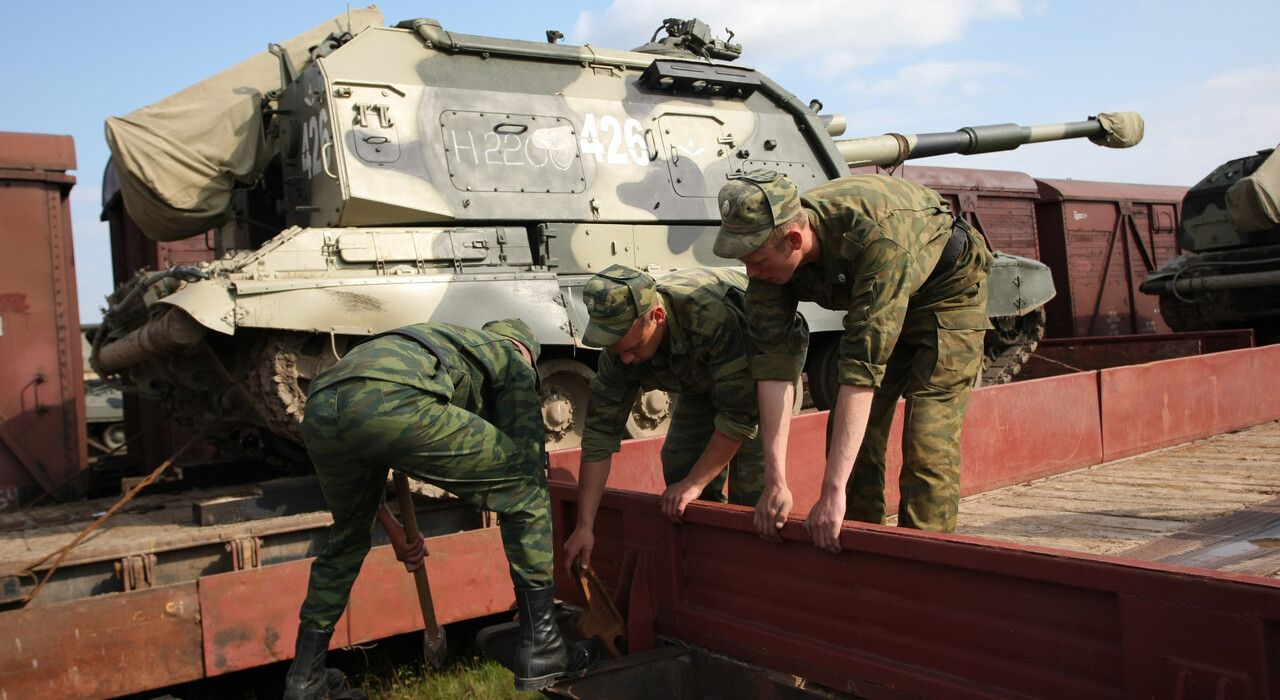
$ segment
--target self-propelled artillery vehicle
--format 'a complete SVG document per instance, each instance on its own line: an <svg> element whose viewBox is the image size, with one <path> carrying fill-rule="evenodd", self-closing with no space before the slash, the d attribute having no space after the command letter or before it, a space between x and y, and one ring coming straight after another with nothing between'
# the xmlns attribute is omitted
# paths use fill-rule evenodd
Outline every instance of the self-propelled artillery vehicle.
<svg viewBox="0 0 1280 700"><path fill-rule="evenodd" d="M1175 332L1252 328L1259 343L1280 342L1280 156L1275 149L1264 149L1256 154L1228 161L1218 167L1188 191L1183 200L1177 245L1185 252L1164 262L1140 286L1142 292L1159 295L1161 315Z"/></svg>
<svg viewBox="0 0 1280 700"><path fill-rule="evenodd" d="M916 149L911 155L1004 150L1035 140L1088 136L1109 145L1132 145L1136 114L1055 127L982 126L948 135L891 136L840 143L843 119L802 102L762 73L729 62L742 51L696 20L666 20L651 42L631 52L561 44L551 31L546 43L454 34L433 20L415 19L385 28L376 8L352 11L151 106L106 122L112 154L103 201L122 201L127 217L152 240L170 242L203 235L220 259L136 273L112 294L92 353L96 370L128 389L164 402L172 416L226 445L253 433L296 441L308 381L362 337L408 323L430 320L472 325L515 315L529 322L542 342L543 410L550 447L576 445L596 355L578 343L586 320L579 289L591 275L617 262L659 273L693 265L735 265L710 251L718 221L716 193L733 174L765 166L788 174L803 190L849 172L849 163L899 163L908 153L883 149L883 139ZM1005 256L991 284L992 350L998 375L1011 373L1001 359L1038 338L1033 314L1053 295L1049 270L1035 261ZM841 314L804 307L812 333L811 376L831 365ZM653 391L639 398L629 426L632 436L664 432L669 398ZM811 379L819 406L831 394Z"/></svg>

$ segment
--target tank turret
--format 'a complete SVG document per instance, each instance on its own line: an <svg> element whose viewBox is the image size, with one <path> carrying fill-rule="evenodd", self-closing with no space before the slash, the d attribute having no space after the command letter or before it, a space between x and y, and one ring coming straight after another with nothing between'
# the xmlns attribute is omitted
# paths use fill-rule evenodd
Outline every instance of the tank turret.
<svg viewBox="0 0 1280 700"><path fill-rule="evenodd" d="M1145 293L1159 295L1161 315L1175 331L1253 328L1259 343L1280 342L1280 157L1275 149L1265 149L1253 155L1225 162L1190 189L1183 199L1177 244L1185 253L1173 257L1147 277L1139 288Z"/></svg>
<svg viewBox="0 0 1280 700"><path fill-rule="evenodd" d="M171 415L225 445L267 445L257 434L295 441L309 381L359 339L403 324L431 320L477 326L493 318L520 316L532 326L544 346L540 368L549 447L576 446L596 354L579 342L587 319L580 290L590 276L616 262L660 273L695 265L735 265L710 250L720 221L715 196L728 177L763 166L779 170L805 189L850 172L836 140L844 121L800 101L764 74L726 61L742 50L696 20L665 20L666 36L631 52L560 44L557 31L544 43L457 34L426 18L384 27L376 7L347 13L147 108L106 121L112 157L104 193L111 220L161 242L200 241L211 258L137 273L112 295L92 353L98 371L124 389L164 402ZM1037 262L1015 259L1007 289L991 296L993 315L1031 319L1052 293L1052 280L1039 286ZM672 407L666 396L653 392L638 399L628 428L632 437L663 433ZM842 329L841 313L805 308L815 348L830 347ZM1026 340L1015 322L1002 337Z"/></svg>

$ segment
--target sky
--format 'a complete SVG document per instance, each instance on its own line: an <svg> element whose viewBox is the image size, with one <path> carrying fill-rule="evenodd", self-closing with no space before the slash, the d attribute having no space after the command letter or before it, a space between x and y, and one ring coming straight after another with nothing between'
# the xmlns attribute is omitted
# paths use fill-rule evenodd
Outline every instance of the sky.
<svg viewBox="0 0 1280 700"><path fill-rule="evenodd" d="M1147 122L1144 143L1118 152L1081 141L1031 145L1007 153L933 158L927 164L1026 172L1033 177L1190 186L1221 163L1280 143L1280 55L1274 41L1280 6L1275 0L1222 0L1213 4L1180 0L790 0L631 0L439 2L387 0L377 3L388 25L416 17L437 18L447 31L538 41L552 28L565 34L563 42L629 50L648 41L666 17L702 19L721 37L745 47L738 63L760 70L803 101L821 100L825 113L842 113L850 124L844 137L951 131L966 126L1006 123L1029 125L1082 120L1099 112L1138 111ZM112 286L107 226L101 221L101 175L110 156L103 135L103 120L146 106L346 11L349 4L316 0L220 0L216 2L47 0L31 4L7 0L0 7L0 71L5 85L0 130L73 135L78 163L71 199L81 323L96 322Z"/></svg>

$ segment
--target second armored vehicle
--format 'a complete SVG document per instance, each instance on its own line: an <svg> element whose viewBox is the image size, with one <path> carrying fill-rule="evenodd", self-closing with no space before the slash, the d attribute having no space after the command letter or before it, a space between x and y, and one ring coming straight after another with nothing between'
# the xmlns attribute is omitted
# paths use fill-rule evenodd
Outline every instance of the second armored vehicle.
<svg viewBox="0 0 1280 700"><path fill-rule="evenodd" d="M1143 282L1141 291L1160 296L1161 315L1174 331L1253 328L1259 343L1280 342L1280 156L1274 148L1223 163L1188 191L1184 198L1177 245L1187 253L1169 259Z"/></svg>

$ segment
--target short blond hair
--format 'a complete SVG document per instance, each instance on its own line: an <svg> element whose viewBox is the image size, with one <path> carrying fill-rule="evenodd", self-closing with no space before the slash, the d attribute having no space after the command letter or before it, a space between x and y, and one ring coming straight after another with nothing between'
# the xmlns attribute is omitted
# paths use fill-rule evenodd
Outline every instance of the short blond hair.
<svg viewBox="0 0 1280 700"><path fill-rule="evenodd" d="M781 224L774 227L767 238L761 245L761 247L772 245L774 249L780 252L785 252L787 244L785 237L788 231L806 225L808 221L807 211L801 207L799 212Z"/></svg>

